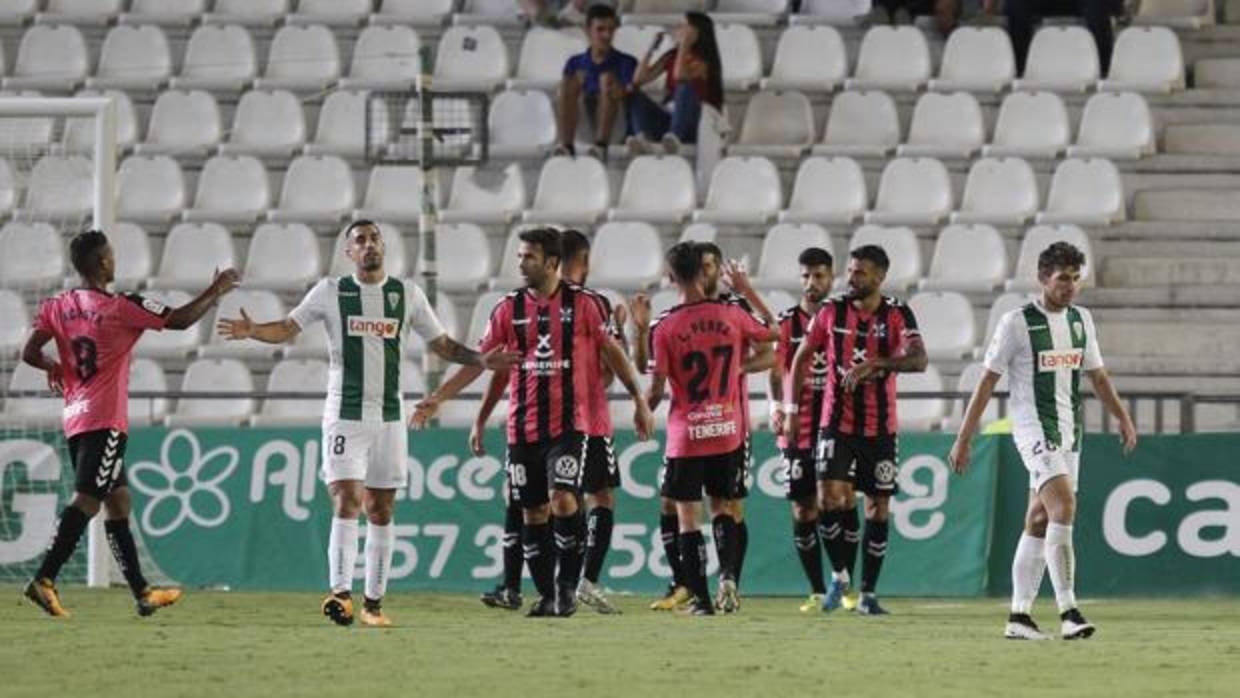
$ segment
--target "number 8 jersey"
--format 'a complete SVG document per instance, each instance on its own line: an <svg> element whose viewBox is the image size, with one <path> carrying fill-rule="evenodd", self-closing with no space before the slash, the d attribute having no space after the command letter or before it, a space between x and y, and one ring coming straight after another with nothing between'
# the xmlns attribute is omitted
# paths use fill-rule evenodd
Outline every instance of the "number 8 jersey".
<svg viewBox="0 0 1240 698"><path fill-rule="evenodd" d="M65 405L63 419L66 437L103 428L126 432L128 425L128 380L133 347L146 329L162 330L170 310L161 303L135 294L116 295L93 289L72 289L43 301L33 324L34 330L50 333L55 340L63 372Z"/></svg>
<svg viewBox="0 0 1240 698"><path fill-rule="evenodd" d="M747 387L740 368L751 345L770 339L770 330L741 307L716 300L706 300L676 306L655 320L650 336L653 373L669 379L671 399L665 456L669 459L723 454L739 449L747 433L746 414L741 397Z"/></svg>

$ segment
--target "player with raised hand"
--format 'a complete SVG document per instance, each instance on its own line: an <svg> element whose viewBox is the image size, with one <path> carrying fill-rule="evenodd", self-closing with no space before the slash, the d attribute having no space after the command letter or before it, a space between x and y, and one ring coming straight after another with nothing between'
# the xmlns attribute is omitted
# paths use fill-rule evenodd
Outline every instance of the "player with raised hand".
<svg viewBox="0 0 1240 698"><path fill-rule="evenodd" d="M174 309L136 294L113 294L107 289L114 279L117 260L105 234L91 229L75 236L70 243L70 259L82 285L43 301L21 356L24 362L47 373L49 387L65 399L63 422L75 474L75 496L62 512L53 539L34 579L25 587L25 596L53 617L68 617L54 582L62 566L72 555L91 518L104 508L106 534L114 557L136 601L138 615L147 616L179 600L181 589L151 587L142 574L137 549L128 521L131 506L124 465L128 425L128 380L133 348L145 330L185 329L197 322L218 299L236 287L240 276L232 268L215 274L212 284L191 302ZM58 358L50 358L42 352L45 345L54 339Z"/></svg>
<svg viewBox="0 0 1240 698"><path fill-rule="evenodd" d="M495 307L480 346L485 350L515 350L522 360L509 372L508 477L510 497L523 508L523 553L540 596L527 615L536 617L572 615L576 610L576 595L582 564L578 543L577 502L587 459L587 434L591 433L593 383L600 382L601 359L620 379L634 401L634 420L639 438L646 439L653 429L653 417L639 391L636 376L622 348L609 333L610 320L596 293L561 278L561 266L564 256L560 232L549 228L534 228L519 233L518 261L525 286L506 295ZM433 417L441 403L452 398L481 374L475 369L460 370L419 404L413 420L416 427Z"/></svg>
<svg viewBox="0 0 1240 698"><path fill-rule="evenodd" d="M705 545L699 523L703 490L715 501L728 498L744 465L745 416L739 396L747 388L741 376L752 346L769 352L777 333L741 308L706 296L702 289L702 248L693 242L675 244L665 255L669 276L679 289L681 302L655 321L649 335L653 379L647 399L652 410L660 403L670 382L671 402L665 452L664 494L676 503L680 574L694 597L690 611L695 615L712 615L714 611L705 574ZM735 559L735 533L726 538L720 556L722 585L735 583L727 574ZM734 269L733 285L747 295L753 293L744 274ZM759 310L770 316L759 300Z"/></svg>
<svg viewBox="0 0 1240 698"><path fill-rule="evenodd" d="M798 396L785 398L784 383L790 370L793 358L806 337L808 328L830 292L833 280L833 259L830 253L820 248L811 247L804 250L798 258L801 273L802 295L798 303L779 315L780 338L776 348L777 363L770 373L769 391L772 423L784 460L787 484L787 498L791 501L794 545L812 591L800 608L802 614L819 610L826 593L818 524L820 513L818 505L813 450L818 436L824 395L827 387L828 367L825 348L819 348L813 356L808 384ZM790 442L782 427L788 419L799 421L798 441Z"/></svg>
<svg viewBox="0 0 1240 698"><path fill-rule="evenodd" d="M1054 242L1039 255L1037 277L1042 292L1039 298L1002 316L984 358L985 372L974 391L948 459L957 473L963 473L970 462L970 444L996 385L1003 375L1008 375L1013 438L1029 474L1029 499L1024 528L1012 562L1012 604L1004 636L1010 639L1049 640L1030 616L1045 569L1049 569L1061 620L1061 637L1066 640L1089 638L1096 630L1079 612L1074 593L1075 557L1072 538L1084 424L1083 405L1079 387L1081 372L1087 376L1105 407L1119 422L1121 442L1125 455L1136 448L1137 432L1104 367L1091 312L1072 303L1080 287L1085 255L1069 242Z"/></svg>
<svg viewBox="0 0 1240 698"><path fill-rule="evenodd" d="M924 371L929 360L911 308L881 292L890 261L882 247L867 245L851 250L847 271L849 294L822 305L793 360L787 396L800 395L806 386L816 353L826 350L830 369L815 456L822 529L834 574L822 607L827 612L846 604L857 548L855 502L857 489L865 494L865 527L860 600L855 609L863 615L886 615L875 593L887 547L890 498L896 494L898 473L896 373ZM801 420L787 420L783 428L789 442L799 442Z"/></svg>
<svg viewBox="0 0 1240 698"><path fill-rule="evenodd" d="M400 392L400 363L410 331L416 331L436 354L449 361L491 369L507 368L516 356L496 350L481 355L448 337L421 288L410 281L389 277L384 268L385 245L380 227L367 219L352 222L345 231L345 254L356 265L353 275L321 279L286 319L256 324L243 311L240 318L219 320L217 330L229 340L253 339L274 344L289 342L313 323L323 322L328 336L330 362L323 425L323 474L334 502L328 549L330 591L322 604L322 612L335 623L348 626L354 619L351 593L359 533L357 519L364 510L368 522L365 545L365 582L362 621L369 626L386 627L392 622L382 609L394 545L393 510L396 490L406 485L408 452L404 405Z"/></svg>

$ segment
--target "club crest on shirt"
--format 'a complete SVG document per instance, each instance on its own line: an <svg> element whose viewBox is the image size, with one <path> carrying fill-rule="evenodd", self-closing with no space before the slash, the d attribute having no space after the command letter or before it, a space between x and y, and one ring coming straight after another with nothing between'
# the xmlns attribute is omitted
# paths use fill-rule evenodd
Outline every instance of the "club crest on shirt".
<svg viewBox="0 0 1240 698"><path fill-rule="evenodd" d="M1079 321L1075 321L1072 326L1075 338L1079 340L1084 338L1084 334L1083 323Z"/></svg>
<svg viewBox="0 0 1240 698"><path fill-rule="evenodd" d="M387 299L389 308L395 308L400 300L400 293L395 291L387 292Z"/></svg>

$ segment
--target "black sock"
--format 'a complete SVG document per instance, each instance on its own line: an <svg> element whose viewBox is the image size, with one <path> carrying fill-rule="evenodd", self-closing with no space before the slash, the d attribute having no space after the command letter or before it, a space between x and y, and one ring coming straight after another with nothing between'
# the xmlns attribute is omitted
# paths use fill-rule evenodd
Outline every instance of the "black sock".
<svg viewBox="0 0 1240 698"><path fill-rule="evenodd" d="M581 568L581 556L578 545L578 526L576 516L571 515L566 517L554 517L553 526L555 541L555 546L558 569L556 580L558 586L575 590L577 585Z"/></svg>
<svg viewBox="0 0 1240 698"><path fill-rule="evenodd" d="M794 537L794 544L813 593L818 594L825 594L825 586L820 543L815 522L806 522L794 521L793 533Z"/></svg>
<svg viewBox="0 0 1240 698"><path fill-rule="evenodd" d="M853 507L838 513L843 531L843 541L842 548L844 556L844 564L851 577L855 569L860 537L860 521L855 504Z"/></svg>
<svg viewBox="0 0 1240 698"><path fill-rule="evenodd" d="M135 542L127 519L105 521L105 530L111 550L121 572L135 597L139 597L148 585L141 571Z"/></svg>
<svg viewBox="0 0 1240 698"><path fill-rule="evenodd" d="M524 561L521 543L523 526L523 516L521 506L515 503L509 503L505 511L505 520L503 542L503 584L505 588L519 593L521 588L521 581Z"/></svg>
<svg viewBox="0 0 1240 698"><path fill-rule="evenodd" d="M573 517L576 532L577 550L577 554L576 558L578 565L575 571L574 577L579 580L583 573L588 541L588 518L585 509L580 505Z"/></svg>
<svg viewBox="0 0 1240 698"><path fill-rule="evenodd" d="M46 578L54 581L61 568L73 553L91 517L70 504L63 510L54 536L37 573L35 578Z"/></svg>
<svg viewBox="0 0 1240 698"><path fill-rule="evenodd" d="M736 535L737 541L736 555L734 563L735 580L739 588L741 582L742 574L748 546L748 529L746 521L741 521L737 523L737 531Z"/></svg>
<svg viewBox="0 0 1240 698"><path fill-rule="evenodd" d="M861 592L866 593L873 593L876 588L887 547L889 523L885 521L867 520L864 533L865 543L865 552L862 564L862 577Z"/></svg>
<svg viewBox="0 0 1240 698"><path fill-rule="evenodd" d="M552 528L550 523L533 524L525 523L523 529L523 546L524 556L538 593L545 598L554 598L555 551L552 542Z"/></svg>
<svg viewBox="0 0 1240 698"><path fill-rule="evenodd" d="M695 531L690 533L679 532L678 539L682 575L686 584L700 602L710 604L710 596L708 584L706 577L706 553L704 537L700 531Z"/></svg>
<svg viewBox="0 0 1240 698"><path fill-rule="evenodd" d="M661 539L668 565L672 571L672 586L687 586L684 576L680 568L680 554L678 540L679 536L678 527L678 517L674 514L661 514L660 523Z"/></svg>
<svg viewBox="0 0 1240 698"><path fill-rule="evenodd" d="M840 521L842 512L828 510L821 512L819 520L819 536L826 551L833 571L838 574L845 569L845 554L843 548L843 528Z"/></svg>
<svg viewBox="0 0 1240 698"><path fill-rule="evenodd" d="M720 580L730 580L735 581L736 576L735 572L737 543L737 524L730 514L719 514L712 519L712 526L714 541L719 561Z"/></svg>
<svg viewBox="0 0 1240 698"><path fill-rule="evenodd" d="M592 583L598 582L602 566L610 546L614 521L614 515L611 509L602 507L595 507L590 512L588 519L588 528L584 575Z"/></svg>

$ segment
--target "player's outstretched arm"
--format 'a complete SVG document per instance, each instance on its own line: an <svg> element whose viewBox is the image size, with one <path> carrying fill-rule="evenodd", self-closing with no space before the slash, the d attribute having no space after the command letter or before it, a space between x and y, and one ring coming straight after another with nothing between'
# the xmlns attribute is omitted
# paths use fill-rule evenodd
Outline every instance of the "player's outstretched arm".
<svg viewBox="0 0 1240 698"><path fill-rule="evenodd" d="M781 362L776 360L768 375L768 400L770 407L770 416L772 432L778 435L782 431L785 419L783 390L784 370Z"/></svg>
<svg viewBox="0 0 1240 698"><path fill-rule="evenodd" d="M427 396L415 406L414 414L410 418L410 425L416 429L424 428L429 421L437 414L441 404L453 398L477 379L486 370L480 365L463 365L431 394Z"/></svg>
<svg viewBox="0 0 1240 698"><path fill-rule="evenodd" d="M54 336L48 331L40 329L34 329L27 341L22 352L22 359L26 364L46 372L49 390L57 394L63 394L63 371L59 362L49 357L43 353L43 348Z"/></svg>
<svg viewBox="0 0 1240 698"><path fill-rule="evenodd" d="M1125 454L1131 453L1137 443L1137 433L1135 425L1120 398L1105 368L1098 368L1087 372L1093 386L1095 393L1103 403L1111 415L1119 421L1121 443Z"/></svg>
<svg viewBox="0 0 1240 698"><path fill-rule="evenodd" d="M509 377L507 369L493 372L486 391L483 397L478 413L470 431L469 444L471 452L478 457L486 454L482 439L486 425L499 401L503 396Z"/></svg>
<svg viewBox="0 0 1240 698"><path fill-rule="evenodd" d="M504 352L496 348L484 353L472 350L445 334L433 339L428 345L437 355L447 361L467 366L478 366L484 369L494 371L505 370L519 362L520 354L513 352Z"/></svg>
<svg viewBox="0 0 1240 698"><path fill-rule="evenodd" d="M789 384L785 393L785 402L783 406L784 416L784 433L789 442L795 443L798 436L800 420L794 417L800 408L795 397L801 395L807 379L814 352L817 347L808 338L798 348L792 362Z"/></svg>
<svg viewBox="0 0 1240 698"><path fill-rule="evenodd" d="M770 330L769 341L773 342L779 340L779 326L774 315L761 296L751 285L747 273L739 262L731 259L725 266L725 278L728 284L738 293L742 295Z"/></svg>
<svg viewBox="0 0 1240 698"><path fill-rule="evenodd" d="M634 327L633 360L638 372L644 374L648 372L649 362L649 337L652 308L650 298L644 294L639 293L635 295L632 301L630 314Z"/></svg>
<svg viewBox="0 0 1240 698"><path fill-rule="evenodd" d="M654 424L653 415L646 399L641 393L635 369L630 363L618 341L612 337L602 344L601 350L605 363L624 386L634 401L635 409L634 417L636 430L640 440L647 440L653 432Z"/></svg>
<svg viewBox="0 0 1240 698"><path fill-rule="evenodd" d="M290 341L300 333L301 327L291 318L265 323L255 323L248 315L244 308L240 308L241 318L222 318L217 321L217 332L222 336L231 341L247 339L254 339L265 343L280 344Z"/></svg>
<svg viewBox="0 0 1240 698"><path fill-rule="evenodd" d="M666 376L656 373L652 377L651 384L646 395L646 402L649 409L652 413L657 409L665 394L666 386Z"/></svg>
<svg viewBox="0 0 1240 698"><path fill-rule="evenodd" d="M972 439L979 427L981 418L992 396L995 387L1001 378L1001 374L987 370L975 388L965 413L955 441L948 455L949 463L956 473L963 474L969 464Z"/></svg>
<svg viewBox="0 0 1240 698"><path fill-rule="evenodd" d="M165 323L164 327L168 329L181 330L191 327L223 296L230 292L238 286L240 281L240 274L234 269L230 268L222 271L217 271L211 284L200 295L184 305L174 309L170 312Z"/></svg>

